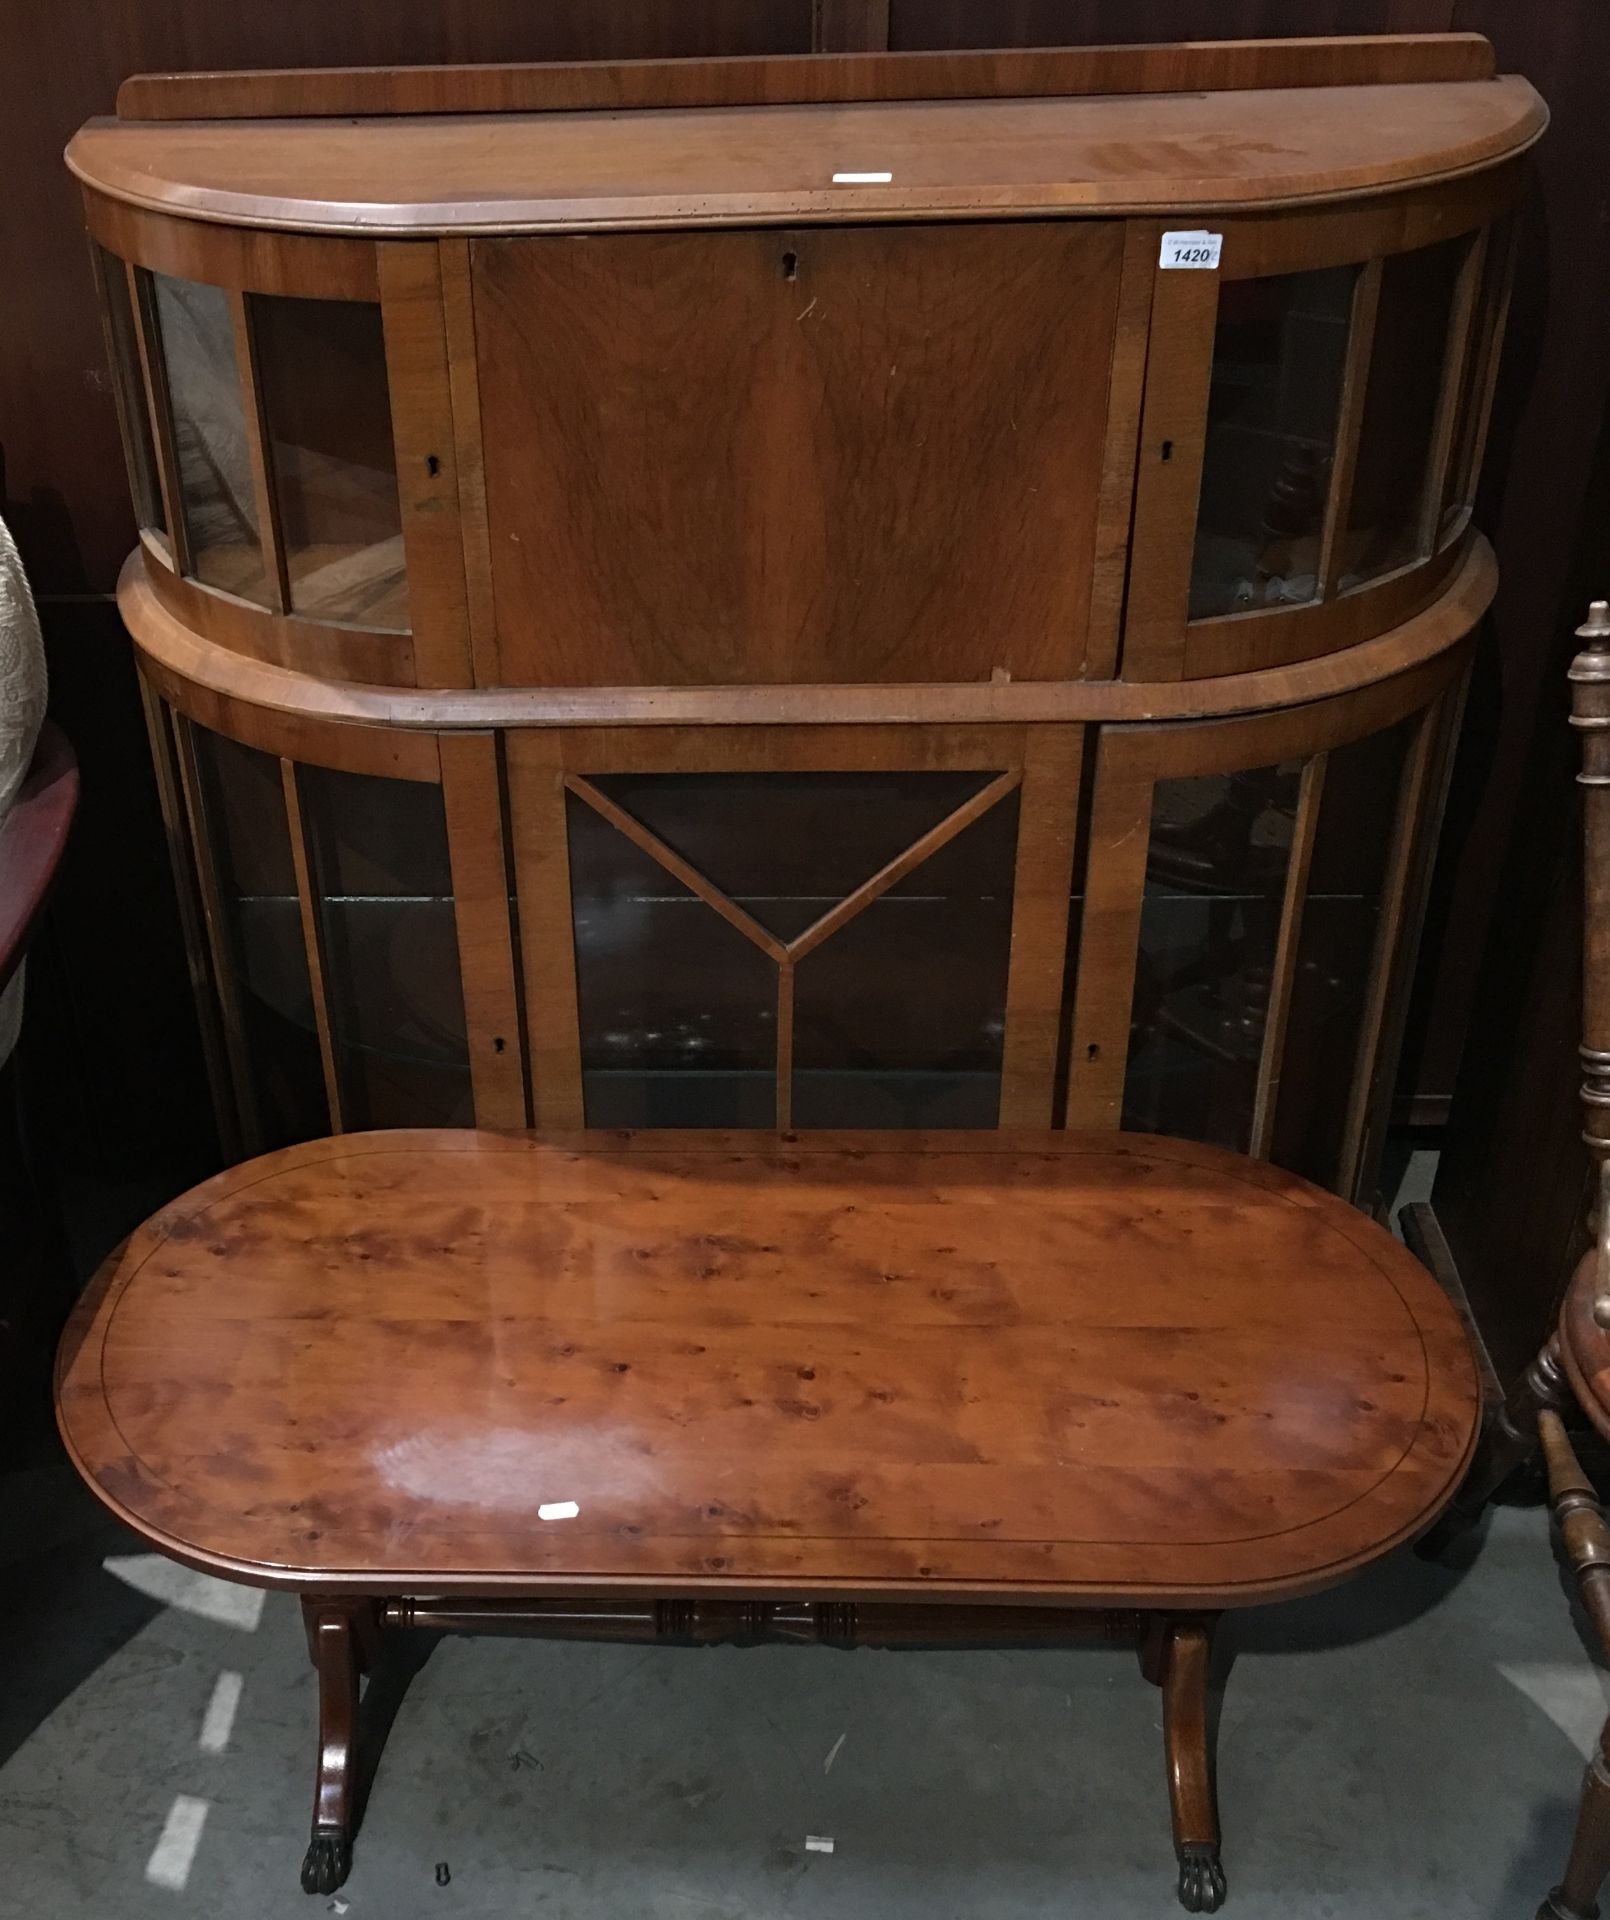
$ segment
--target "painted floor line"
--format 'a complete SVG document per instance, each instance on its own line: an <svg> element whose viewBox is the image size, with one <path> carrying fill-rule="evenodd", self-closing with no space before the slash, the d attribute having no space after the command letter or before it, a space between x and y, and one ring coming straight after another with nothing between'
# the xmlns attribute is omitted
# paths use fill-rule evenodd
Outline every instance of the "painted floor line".
<svg viewBox="0 0 1610 1920"><path fill-rule="evenodd" d="M239 1672L224 1670L219 1674L205 1713L199 1739L200 1750L213 1754L222 1754L228 1747L243 1688L243 1677Z"/></svg>
<svg viewBox="0 0 1610 1920"><path fill-rule="evenodd" d="M180 1794L174 1800L161 1833L145 1869L145 1879L152 1884L174 1892L183 1892L187 1886L210 1806L206 1800Z"/></svg>

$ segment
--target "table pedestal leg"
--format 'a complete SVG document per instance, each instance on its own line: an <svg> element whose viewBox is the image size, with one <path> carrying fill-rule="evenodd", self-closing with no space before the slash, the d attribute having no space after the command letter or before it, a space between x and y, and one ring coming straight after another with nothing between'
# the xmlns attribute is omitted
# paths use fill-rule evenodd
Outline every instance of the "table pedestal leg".
<svg viewBox="0 0 1610 1920"><path fill-rule="evenodd" d="M1182 1906L1190 1913L1215 1913L1225 1900L1226 1880L1220 1857L1220 1842L1209 1712L1211 1622L1198 1618L1171 1619L1166 1630L1163 1678L1165 1742L1174 1839L1179 1865L1178 1894Z"/></svg>
<svg viewBox="0 0 1610 1920"><path fill-rule="evenodd" d="M356 1742L360 1671L366 1664L375 1631L373 1602L304 1598L303 1607L310 1652L319 1682L319 1745L311 1839L301 1870L301 1885L308 1894L330 1894L343 1884L350 1870L356 1790Z"/></svg>

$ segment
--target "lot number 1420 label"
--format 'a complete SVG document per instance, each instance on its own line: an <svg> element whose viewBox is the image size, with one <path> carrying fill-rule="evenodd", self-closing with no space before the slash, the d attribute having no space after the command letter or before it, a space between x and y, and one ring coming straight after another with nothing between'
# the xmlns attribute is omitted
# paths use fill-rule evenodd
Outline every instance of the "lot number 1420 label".
<svg viewBox="0 0 1610 1920"><path fill-rule="evenodd" d="M1163 233L1159 265L1165 269L1200 269L1213 270L1219 267L1223 235L1206 231L1177 231Z"/></svg>

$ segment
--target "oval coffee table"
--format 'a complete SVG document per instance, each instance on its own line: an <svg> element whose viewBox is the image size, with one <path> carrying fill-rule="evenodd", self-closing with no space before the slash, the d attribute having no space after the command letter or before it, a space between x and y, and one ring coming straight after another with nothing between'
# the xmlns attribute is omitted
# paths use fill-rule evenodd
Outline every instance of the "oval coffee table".
<svg viewBox="0 0 1610 1920"><path fill-rule="evenodd" d="M1388 1234L1335 1198L1269 1166L1183 1142L1113 1134L497 1135L442 1131L355 1135L294 1147L230 1170L163 1209L109 1262L74 1316L58 1367L61 1428L78 1467L105 1503L156 1547L196 1568L302 1595L320 1686L321 1740L307 1890L338 1886L350 1861L358 1679L388 1625L686 1641L779 1637L844 1644L1004 1644L1096 1638L1131 1641L1164 1692L1169 1781L1183 1904L1210 1912L1224 1896L1206 1705L1213 1615L1334 1583L1425 1528L1456 1487L1477 1431L1477 1378L1459 1318L1430 1276Z"/></svg>

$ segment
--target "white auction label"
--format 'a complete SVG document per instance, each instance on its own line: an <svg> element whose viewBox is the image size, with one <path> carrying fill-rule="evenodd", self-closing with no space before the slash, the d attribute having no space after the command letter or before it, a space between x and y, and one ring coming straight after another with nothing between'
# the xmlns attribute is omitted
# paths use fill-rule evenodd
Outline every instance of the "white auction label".
<svg viewBox="0 0 1610 1920"><path fill-rule="evenodd" d="M1162 236L1159 266L1166 269L1195 269L1214 270L1219 267L1222 245L1222 234L1201 230L1165 232Z"/></svg>
<svg viewBox="0 0 1610 1920"><path fill-rule="evenodd" d="M865 170L861 171L836 171L832 176L833 184L854 185L890 184L892 180L892 171Z"/></svg>

